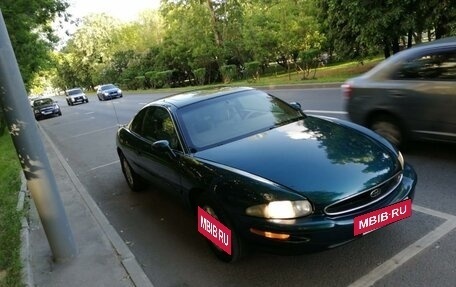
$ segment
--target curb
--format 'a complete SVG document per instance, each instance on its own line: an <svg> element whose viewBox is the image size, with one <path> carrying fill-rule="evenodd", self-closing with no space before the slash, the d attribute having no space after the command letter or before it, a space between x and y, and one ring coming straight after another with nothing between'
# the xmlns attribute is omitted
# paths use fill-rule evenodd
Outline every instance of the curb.
<svg viewBox="0 0 456 287"><path fill-rule="evenodd" d="M22 283L27 287L34 287L34 282L33 273L31 269L30 260L30 246L29 229L29 225L25 214L21 219L21 226L20 237L21 241L20 256L22 264L22 273L21 271ZM18 196L18 202L16 210L19 211L23 211L26 196L28 196L28 191L26 185L26 180L23 172L20 173L21 181L21 187Z"/></svg>

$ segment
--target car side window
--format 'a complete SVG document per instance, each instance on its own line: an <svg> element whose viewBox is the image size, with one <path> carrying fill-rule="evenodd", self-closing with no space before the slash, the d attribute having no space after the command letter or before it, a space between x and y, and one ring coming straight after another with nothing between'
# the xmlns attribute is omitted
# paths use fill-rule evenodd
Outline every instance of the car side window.
<svg viewBox="0 0 456 287"><path fill-rule="evenodd" d="M145 116L143 124L142 132L142 136L152 141L165 140L169 142L171 148L175 150L182 150L180 146L177 134L174 123L169 112L165 109L161 107L149 107Z"/></svg>
<svg viewBox="0 0 456 287"><path fill-rule="evenodd" d="M395 77L395 79L420 80L431 80L452 81L456 81L456 52L452 51L445 52L441 52L429 54L411 60L405 63L398 72Z"/></svg>
<svg viewBox="0 0 456 287"><path fill-rule="evenodd" d="M143 109L135 116L130 125L130 131L131 131L142 136L143 136L142 129L143 125L144 117L147 111L147 109Z"/></svg>

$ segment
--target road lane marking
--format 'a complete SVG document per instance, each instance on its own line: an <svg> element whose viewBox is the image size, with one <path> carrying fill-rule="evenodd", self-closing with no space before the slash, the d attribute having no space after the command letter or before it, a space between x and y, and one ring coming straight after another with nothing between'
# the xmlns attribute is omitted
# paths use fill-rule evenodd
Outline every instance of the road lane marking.
<svg viewBox="0 0 456 287"><path fill-rule="evenodd" d="M100 129L87 132L75 135L74 135L68 138L74 138L87 135L95 133L102 131L111 129L115 128L119 128L117 127L119 126L116 125L112 126Z"/></svg>
<svg viewBox="0 0 456 287"><path fill-rule="evenodd" d="M433 244L447 234L456 228L456 216L438 211L415 205L414 204L413 210L432 216L445 219L447 220L432 231L428 233L377 267L372 270L367 274L347 286L349 287L359 287L372 286L377 282L418 254Z"/></svg>
<svg viewBox="0 0 456 287"><path fill-rule="evenodd" d="M91 171L101 168L111 165L116 164L120 162L121 161L118 160L102 165L89 169L89 171Z"/></svg>
<svg viewBox="0 0 456 287"><path fill-rule="evenodd" d="M88 115L96 113L92 111L93 112L87 112L84 114Z"/></svg>
<svg viewBox="0 0 456 287"><path fill-rule="evenodd" d="M343 111L337 111L321 110L304 110L305 113L315 113L332 114L347 114L347 112Z"/></svg>

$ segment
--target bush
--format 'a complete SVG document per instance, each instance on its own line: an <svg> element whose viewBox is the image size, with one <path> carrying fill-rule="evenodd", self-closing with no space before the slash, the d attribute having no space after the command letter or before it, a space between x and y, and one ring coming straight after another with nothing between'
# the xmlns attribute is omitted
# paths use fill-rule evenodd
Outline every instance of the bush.
<svg viewBox="0 0 456 287"><path fill-rule="evenodd" d="M225 83L229 83L236 77L237 73L237 69L236 65L223 65L220 70L223 78L223 82Z"/></svg>
<svg viewBox="0 0 456 287"><path fill-rule="evenodd" d="M135 89L140 89L144 90L146 85L146 80L145 76L138 76L134 78L134 83Z"/></svg>
<svg viewBox="0 0 456 287"><path fill-rule="evenodd" d="M173 71L174 70L167 70L165 71L157 72L156 77L156 87L158 88L165 87L165 86L169 87L171 84L170 82Z"/></svg>
<svg viewBox="0 0 456 287"><path fill-rule="evenodd" d="M206 69L204 68L200 68L193 71L195 77L198 85L204 85L206 73Z"/></svg>
<svg viewBox="0 0 456 287"><path fill-rule="evenodd" d="M251 62L245 63L245 75L247 78L248 79L253 79L255 82L258 78L259 80L259 73L260 63L256 61Z"/></svg>
<svg viewBox="0 0 456 287"><path fill-rule="evenodd" d="M146 81L148 85L148 87L152 88L156 88L156 76L157 72L155 71L149 71L145 73L145 75Z"/></svg>
<svg viewBox="0 0 456 287"><path fill-rule="evenodd" d="M319 55L320 54L319 50L315 49L308 49L310 50L303 51L299 53L299 56L302 67L304 74L302 79L308 79L312 69L314 70L313 74L311 78L315 78L316 69L317 69L320 62Z"/></svg>

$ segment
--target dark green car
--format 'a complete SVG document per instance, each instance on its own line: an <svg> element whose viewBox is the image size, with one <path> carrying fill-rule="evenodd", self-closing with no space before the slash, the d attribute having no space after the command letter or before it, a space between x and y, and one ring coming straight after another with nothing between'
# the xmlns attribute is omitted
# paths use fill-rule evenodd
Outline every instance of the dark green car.
<svg viewBox="0 0 456 287"><path fill-rule="evenodd" d="M123 172L131 189L136 191L144 188L146 183L167 185L195 210L199 206L231 230L232 245L231 256L211 243L212 248L218 257L227 262L235 261L243 255L248 245L286 253L335 247L354 239L354 218L358 216L413 197L417 177L412 167L405 163L400 152L387 141L370 130L346 121L308 116L303 113L298 104L288 104L264 92L250 88L218 88L184 93L157 100L143 107L129 123L117 131L117 149Z"/></svg>

